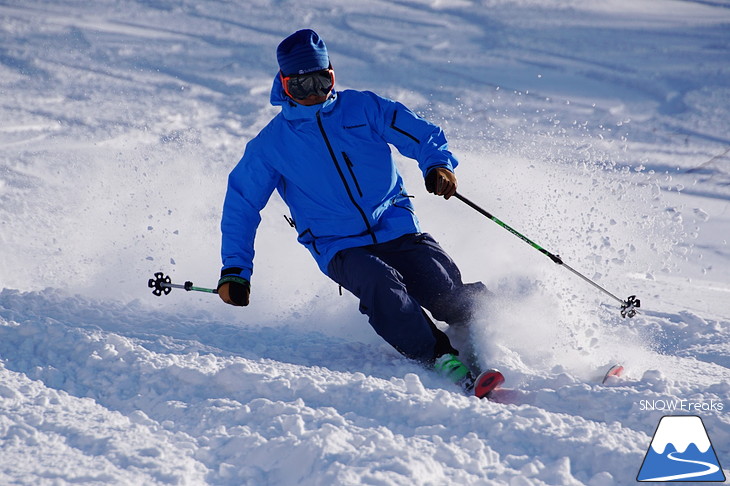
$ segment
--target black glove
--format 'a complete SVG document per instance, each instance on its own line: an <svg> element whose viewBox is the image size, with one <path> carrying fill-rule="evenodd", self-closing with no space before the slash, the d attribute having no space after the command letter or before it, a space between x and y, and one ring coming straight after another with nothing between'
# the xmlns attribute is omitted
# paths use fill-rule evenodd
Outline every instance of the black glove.
<svg viewBox="0 0 730 486"><path fill-rule="evenodd" d="M221 276L217 288L219 296L225 303L236 306L248 306L250 299L250 282L238 275L229 274Z"/></svg>
<svg viewBox="0 0 730 486"><path fill-rule="evenodd" d="M427 191L440 196L444 196L445 199L448 199L456 193L457 185L457 179L454 173L445 167L437 167L430 170L427 174L425 179L425 183Z"/></svg>

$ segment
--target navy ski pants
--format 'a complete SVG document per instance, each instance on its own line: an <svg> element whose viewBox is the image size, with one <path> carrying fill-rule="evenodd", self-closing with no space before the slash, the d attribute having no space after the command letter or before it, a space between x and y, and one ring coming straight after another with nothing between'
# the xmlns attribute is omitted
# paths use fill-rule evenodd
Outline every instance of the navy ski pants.
<svg viewBox="0 0 730 486"><path fill-rule="evenodd" d="M340 250L328 265L328 274L336 282L360 299L360 312L367 315L374 330L398 351L407 357L428 364L445 353L459 354L451 345L447 336L435 326L422 309L427 309L435 319L451 324L463 323L471 318L477 298L489 294L482 282L463 284L459 270L454 262L428 233L407 234L389 242Z"/></svg>

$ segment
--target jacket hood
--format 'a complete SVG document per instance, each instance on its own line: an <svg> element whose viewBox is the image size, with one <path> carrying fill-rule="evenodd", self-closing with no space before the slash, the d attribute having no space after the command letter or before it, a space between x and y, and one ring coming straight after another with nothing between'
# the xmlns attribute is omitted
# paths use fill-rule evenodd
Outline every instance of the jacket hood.
<svg viewBox="0 0 730 486"><path fill-rule="evenodd" d="M301 105L291 100L285 93L279 74L276 74L273 82L270 97L270 103L274 106L281 106L283 116L288 120L312 119L316 117L316 113L321 110L327 112L332 109L337 98L337 94L333 87L333 95L323 103L310 106Z"/></svg>

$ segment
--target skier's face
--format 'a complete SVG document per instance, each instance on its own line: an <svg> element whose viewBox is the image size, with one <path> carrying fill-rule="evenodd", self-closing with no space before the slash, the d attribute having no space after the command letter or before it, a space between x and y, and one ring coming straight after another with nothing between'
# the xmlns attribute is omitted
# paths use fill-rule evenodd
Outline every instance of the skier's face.
<svg viewBox="0 0 730 486"><path fill-rule="evenodd" d="M301 99L292 99L297 103L306 106L310 106L323 103L329 98L329 92L327 95L321 96L310 95L308 98L300 100Z"/></svg>

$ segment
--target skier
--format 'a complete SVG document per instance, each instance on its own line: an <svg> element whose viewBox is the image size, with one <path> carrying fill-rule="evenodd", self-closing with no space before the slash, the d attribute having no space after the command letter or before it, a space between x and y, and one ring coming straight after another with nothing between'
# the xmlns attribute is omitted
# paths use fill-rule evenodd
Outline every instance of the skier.
<svg viewBox="0 0 730 486"><path fill-rule="evenodd" d="M249 305L255 233L261 220L260 214L275 188L289 208L299 241L309 250L323 273L360 299L360 311L368 316L373 329L400 353L444 375L469 392L484 396L489 390L479 386L470 370L459 358L447 335L437 328L422 308L428 309L434 318L452 325L462 325L471 319L477 298L488 292L482 283L463 284L459 268L433 238L421 230L403 180L392 159L389 143L404 155L417 160L429 192L448 199L456 193L457 179L453 171L458 162L448 149L443 130L416 115L403 105L367 91L335 91L335 75L324 41L313 31L305 28L284 39L277 48L279 71L273 82L270 101L282 111L247 145L243 157L229 176L222 218L222 269L217 291L224 302L236 306Z"/></svg>

